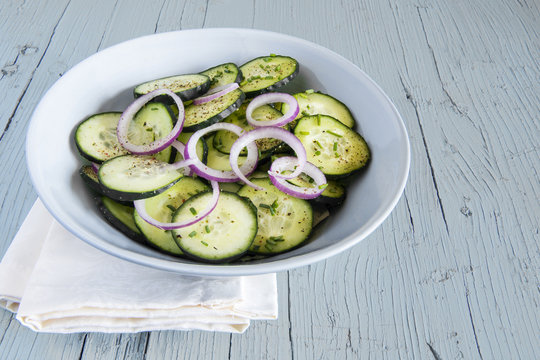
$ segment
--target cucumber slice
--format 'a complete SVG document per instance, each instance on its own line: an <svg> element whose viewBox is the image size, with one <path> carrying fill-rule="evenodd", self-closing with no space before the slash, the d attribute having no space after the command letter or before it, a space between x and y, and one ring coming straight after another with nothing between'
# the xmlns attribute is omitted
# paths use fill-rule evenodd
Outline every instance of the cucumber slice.
<svg viewBox="0 0 540 360"><path fill-rule="evenodd" d="M92 167L93 166L88 165L84 165L80 168L79 173L82 178L87 186L93 191L99 194L104 194L104 190L102 185L99 182L99 180L97 174Z"/></svg>
<svg viewBox="0 0 540 360"><path fill-rule="evenodd" d="M215 143L213 139L215 135L211 135L206 141L207 143L208 151L207 162L207 166L213 169L225 171L231 171L232 169L230 165L230 160L229 155L221 152L214 148L213 144ZM245 161L246 157L239 157L238 162L239 166L242 166Z"/></svg>
<svg viewBox="0 0 540 360"><path fill-rule="evenodd" d="M224 130L220 130L215 133L213 140L213 147L224 154L229 154L233 143L239 138L236 134L232 132ZM260 153L259 159L264 159L282 148L283 143L281 140L270 138L266 139L259 139L255 141ZM241 127L247 132L254 129L254 127L248 123L245 115L246 109L249 103L244 103L238 110L222 121L224 122L231 123ZM255 120L260 121L269 121L277 119L281 117L282 113L267 104L255 109L252 115ZM246 156L248 151L244 148L239 155ZM288 123L281 128L289 130Z"/></svg>
<svg viewBox="0 0 540 360"><path fill-rule="evenodd" d="M346 188L339 183L333 180L328 180L327 185L321 195L309 201L325 205L334 206L340 205L344 201L346 193ZM305 187L309 188L315 186L312 178L302 173L301 175L293 179L286 180L287 182L300 187ZM283 173L286 174L291 173L288 171Z"/></svg>
<svg viewBox="0 0 540 360"><path fill-rule="evenodd" d="M137 85L134 89L134 96L137 97L144 95L158 89L166 88L176 93L182 101L187 101L197 97L207 92L210 86L210 79L208 76L201 74L184 74L157 79ZM163 95L156 98L152 101L161 102L172 105L173 101L169 96Z"/></svg>
<svg viewBox="0 0 540 360"><path fill-rule="evenodd" d="M155 219L161 222L171 222L173 212L185 202L189 198L201 192L209 190L209 187L199 180L188 177L184 177L164 192L158 195L145 200L145 207L148 214ZM151 245L167 253L181 256L182 252L172 237L170 231L160 229L148 223L135 211L134 216L134 222L140 231Z"/></svg>
<svg viewBox="0 0 540 360"><path fill-rule="evenodd" d="M198 105L191 104L185 108L185 121L183 131L192 132L199 130L222 120L238 109L246 97L241 90L236 89L228 93L211 101Z"/></svg>
<svg viewBox="0 0 540 360"><path fill-rule="evenodd" d="M226 191L236 193L238 192L238 190L243 186L239 184L232 182L220 182L219 185L221 191Z"/></svg>
<svg viewBox="0 0 540 360"><path fill-rule="evenodd" d="M75 134L75 143L80 155L92 162L100 163L114 157L127 154L129 153L119 143L116 134L117 125L121 115L121 112L108 112L93 115L81 122L77 127ZM151 138L151 134L143 134L141 135L147 135L148 138Z"/></svg>
<svg viewBox="0 0 540 360"><path fill-rule="evenodd" d="M134 210L133 206L128 206L115 201L105 196L102 196L95 199L98 205L98 208L109 223L128 237L138 242L145 242L144 238L139 230L136 226L133 218Z"/></svg>
<svg viewBox="0 0 540 360"><path fill-rule="evenodd" d="M230 261L243 255L250 247L257 232L257 210L249 200L241 197L234 193L221 192L216 208L204 219L192 225L183 228L172 230L174 239L186 255L203 261L216 263ZM173 215L173 222L185 220L193 217L193 212L203 211L212 196L212 192L205 192L194 196L187 200Z"/></svg>
<svg viewBox="0 0 540 360"><path fill-rule="evenodd" d="M196 152L198 156L198 157L205 165L207 162L208 152L208 148L207 144L205 140L201 138L198 142L196 148ZM177 140L181 142L185 145L193 134L193 133L182 132L178 137ZM174 161L176 162L184 159L183 154L177 153Z"/></svg>
<svg viewBox="0 0 540 360"><path fill-rule="evenodd" d="M210 68L200 73L209 77L211 82L210 85L210 89L232 83L236 82L239 83L242 81L243 77L241 72L235 63L226 63Z"/></svg>
<svg viewBox="0 0 540 360"><path fill-rule="evenodd" d="M172 169L169 165L149 156L124 155L109 160L103 163L99 170L98 175L99 180L106 190L105 195L116 200L125 201L131 201L151 197L156 195L164 191L178 181L183 175L181 171Z"/></svg>
<svg viewBox="0 0 540 360"><path fill-rule="evenodd" d="M348 127L353 128L355 124L355 121L350 111L345 104L329 95L318 92L306 91L308 92L298 93L293 95L296 99L300 108L299 113L296 119L298 119L304 116L317 115L315 114L327 115L335 118ZM290 107L284 102L281 107L281 111L285 113Z"/></svg>
<svg viewBox="0 0 540 360"><path fill-rule="evenodd" d="M258 225L259 229L252 245L249 252L260 254L275 254L290 250L299 246L309 237L312 228L313 220L313 209L308 201L290 196L280 191L273 185L269 179L251 179L255 184L264 188L263 191L256 190L247 185L243 186L238 192L239 196L244 196L250 199L257 208L258 212Z"/></svg>
<svg viewBox="0 0 540 360"><path fill-rule="evenodd" d="M147 104L137 112L130 127L130 133L128 137L134 144L139 145L149 144L155 140L166 136L172 131L176 118L171 109L166 105L156 102L147 103ZM168 147L153 156L162 162L170 162L172 155L172 147ZM136 134L151 134L147 136L135 138ZM136 131L132 130L135 127L139 129Z"/></svg>
<svg viewBox="0 0 540 360"><path fill-rule="evenodd" d="M293 133L300 139L306 150L307 154L307 160L320 168L325 175L337 177L345 176L365 166L370 158L370 151L367 144L361 135L344 125L334 118L324 115L302 117L298 122Z"/></svg>
<svg viewBox="0 0 540 360"><path fill-rule="evenodd" d="M245 79L240 84L240 89L246 93L246 97L251 98L266 92L272 91L290 82L299 72L299 65L297 61L291 57L275 55L273 55L256 58L239 67Z"/></svg>

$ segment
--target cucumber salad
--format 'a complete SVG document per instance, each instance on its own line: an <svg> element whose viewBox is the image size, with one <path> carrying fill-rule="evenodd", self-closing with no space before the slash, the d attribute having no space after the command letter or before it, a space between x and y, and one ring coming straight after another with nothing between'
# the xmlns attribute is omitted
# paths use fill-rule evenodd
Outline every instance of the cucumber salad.
<svg viewBox="0 0 540 360"><path fill-rule="evenodd" d="M314 227L346 199L346 185L343 179L366 166L370 158L370 151L362 136L354 130L355 120L347 106L332 96L310 89L294 94L279 92L280 87L294 80L299 72L299 63L291 57L272 54L256 58L240 66L233 63L221 64L198 73L177 75L149 81L134 87L134 101L122 112L106 112L93 115L79 123L74 133L75 143L80 154L86 160L79 173L94 195L99 209L110 223L130 238L169 254L210 263L225 263L248 260L289 251L306 243Z"/></svg>

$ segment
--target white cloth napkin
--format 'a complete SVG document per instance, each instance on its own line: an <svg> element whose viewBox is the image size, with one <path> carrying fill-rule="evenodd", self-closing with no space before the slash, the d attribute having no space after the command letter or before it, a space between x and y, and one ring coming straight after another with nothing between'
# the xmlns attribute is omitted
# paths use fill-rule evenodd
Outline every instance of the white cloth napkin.
<svg viewBox="0 0 540 360"><path fill-rule="evenodd" d="M243 333L253 319L277 319L277 287L275 274L227 278L211 278L187 276L145 267L122 260L94 248L75 237L55 221L38 199L22 225L0 264L0 306L17 313L16 318L24 325L36 331L65 333L80 332L133 332L157 330L189 330L193 329Z"/></svg>

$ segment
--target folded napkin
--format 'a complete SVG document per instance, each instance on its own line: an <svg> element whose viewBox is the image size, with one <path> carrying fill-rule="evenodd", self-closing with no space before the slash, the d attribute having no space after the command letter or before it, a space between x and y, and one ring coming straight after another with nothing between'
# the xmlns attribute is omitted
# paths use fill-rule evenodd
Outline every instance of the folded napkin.
<svg viewBox="0 0 540 360"><path fill-rule="evenodd" d="M157 330L189 330L193 329L242 333L249 325L251 319L277 319L277 287L275 274L269 274L245 277L209 278L182 275L146 267L122 260L94 248L75 237L55 221L38 199L25 220L0 264L0 306L17 313L16 318L24 325L36 331L65 333L80 332L133 332Z"/></svg>

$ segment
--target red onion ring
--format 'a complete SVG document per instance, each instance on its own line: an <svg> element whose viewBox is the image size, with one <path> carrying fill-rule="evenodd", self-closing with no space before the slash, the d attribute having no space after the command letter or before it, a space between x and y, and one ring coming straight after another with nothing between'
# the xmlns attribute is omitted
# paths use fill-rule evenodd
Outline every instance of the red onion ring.
<svg viewBox="0 0 540 360"><path fill-rule="evenodd" d="M297 154L297 167L290 175L283 175L270 170L269 174L282 179L291 179L296 177L301 174L307 161L307 156L306 151L300 140L290 132L284 129L277 127L261 127L243 134L232 145L229 155L231 167L234 173L245 183L258 190L262 190L262 188L249 181L245 175L240 170L238 166L238 158L241 150L248 145L248 152L249 150L249 145L254 143L255 140L263 138L274 138L279 139L288 144Z"/></svg>
<svg viewBox="0 0 540 360"><path fill-rule="evenodd" d="M122 114L117 125L117 137L120 144L127 150L136 155L150 155L161 151L171 145L171 144L178 136L182 130L185 118L184 107L182 101L175 93L168 89L158 89L140 97L130 104ZM136 145L129 142L128 134L129 125L138 111L147 103L154 98L163 94L170 96L174 101L178 108L178 118L174 127L170 133L164 137L154 141L152 143L145 145Z"/></svg>
<svg viewBox="0 0 540 360"><path fill-rule="evenodd" d="M92 169L96 172L96 175L99 171L100 165L96 163L92 162L91 165Z"/></svg>
<svg viewBox="0 0 540 360"><path fill-rule="evenodd" d="M242 147L247 147L248 152L246 160L240 169L237 165L237 172L231 171L226 171L213 169L202 163L197 154L196 149L196 145L199 139L208 133L219 130L227 130L233 132L239 136L240 136L245 132L242 128L234 124L221 122L197 131L191 136L186 145L184 152L184 159L188 160L191 159L195 161L195 164L189 166L198 175L206 179L224 182L235 182L240 179L238 175L239 172L242 176L251 174L256 169L258 158L258 150L256 144L251 142Z"/></svg>
<svg viewBox="0 0 540 360"><path fill-rule="evenodd" d="M184 175L189 176L191 176L193 172L189 166L195 164L196 161L193 159L183 159L172 164L169 166L175 169L184 168ZM181 142L177 140L176 140L170 145L172 146L183 156L185 149L185 145Z"/></svg>
<svg viewBox="0 0 540 360"><path fill-rule="evenodd" d="M147 213L145 205L145 199L139 200L134 201L134 206L139 215L147 222L152 225L163 230L169 230L181 228L189 226L201 220L210 214L214 210L217 205L220 193L218 181L211 181L213 195L210 202L204 210L200 212L191 219L179 222L173 223L167 223L161 222L153 218Z"/></svg>
<svg viewBox="0 0 540 360"><path fill-rule="evenodd" d="M239 84L235 82L232 83L216 87L210 90L204 95L193 100L193 105L199 105L211 101L228 93L238 88Z"/></svg>
<svg viewBox="0 0 540 360"><path fill-rule="evenodd" d="M284 93L279 93L265 93L254 98L249 104L246 109L246 119L252 126L259 127L277 126L276 127L285 125L295 119L299 112L299 106L297 100L291 95ZM258 121L253 118L252 115L255 109L263 105L269 104L272 103L287 103L289 106L289 110L281 117L277 119L269 121Z"/></svg>
<svg viewBox="0 0 540 360"><path fill-rule="evenodd" d="M273 184L281 191L295 197L303 199L312 199L318 197L324 190L327 180L321 170L310 162L306 162L303 172L314 180L314 187L302 187L289 183L286 179L279 178L274 175L270 175L270 178ZM272 164L270 170L275 173L282 172L286 170L292 171L297 163L297 159L294 157L282 157L275 160Z"/></svg>

